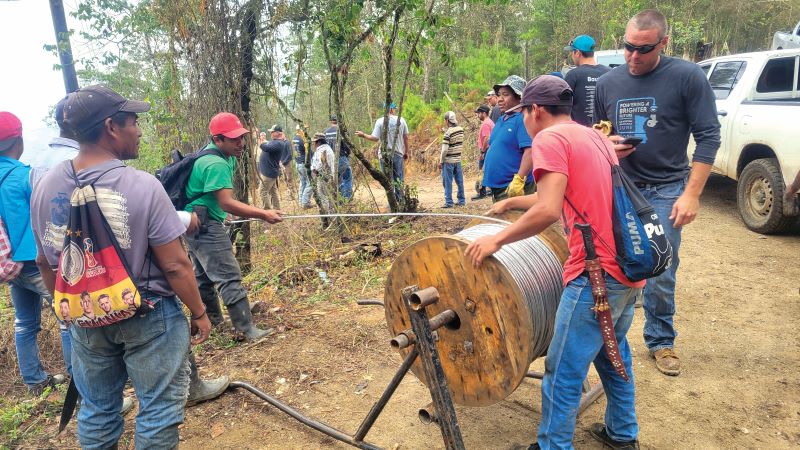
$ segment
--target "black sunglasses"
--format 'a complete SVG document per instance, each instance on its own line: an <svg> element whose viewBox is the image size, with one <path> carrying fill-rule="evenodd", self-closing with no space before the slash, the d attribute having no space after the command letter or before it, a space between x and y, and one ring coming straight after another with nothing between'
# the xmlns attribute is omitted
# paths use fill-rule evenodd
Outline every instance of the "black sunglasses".
<svg viewBox="0 0 800 450"><path fill-rule="evenodd" d="M624 48L628 51L632 53L637 51L641 54L646 54L651 52L656 49L656 47L662 42L660 41L651 45L644 45L638 46L631 44L623 39Z"/></svg>

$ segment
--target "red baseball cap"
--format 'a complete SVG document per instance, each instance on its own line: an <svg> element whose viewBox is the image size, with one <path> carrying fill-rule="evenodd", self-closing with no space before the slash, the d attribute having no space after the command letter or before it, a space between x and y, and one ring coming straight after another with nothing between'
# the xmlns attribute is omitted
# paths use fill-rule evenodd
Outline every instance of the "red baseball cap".
<svg viewBox="0 0 800 450"><path fill-rule="evenodd" d="M209 124L209 131L212 136L222 135L228 138L234 139L249 133L249 131L242 124L238 117L234 114L226 112L222 112L215 115L211 120Z"/></svg>
<svg viewBox="0 0 800 450"><path fill-rule="evenodd" d="M4 141L9 139L21 137L22 135L22 124L19 118L10 112L2 111L0 114L0 141Z"/></svg>

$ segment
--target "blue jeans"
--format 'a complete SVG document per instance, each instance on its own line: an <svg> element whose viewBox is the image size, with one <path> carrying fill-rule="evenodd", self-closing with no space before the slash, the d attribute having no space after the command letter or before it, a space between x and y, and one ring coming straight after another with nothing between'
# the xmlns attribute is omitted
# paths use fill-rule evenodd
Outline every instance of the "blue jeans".
<svg viewBox="0 0 800 450"><path fill-rule="evenodd" d="M404 160L401 154L394 152L392 154L392 182L394 189L395 198L399 201L403 198L404 168ZM383 159L381 156L380 161L380 167L382 172L385 172Z"/></svg>
<svg viewBox="0 0 800 450"><path fill-rule="evenodd" d="M352 170L350 164L349 156L340 156L338 164L338 177L339 187L338 185L339 195L345 200L350 200L353 194L353 183Z"/></svg>
<svg viewBox="0 0 800 450"><path fill-rule="evenodd" d="M444 197L446 206L453 206L452 193L452 182L455 181L458 190L457 193L458 205L465 205L466 203L464 190L463 177L461 162L456 163L442 163L442 176L444 188Z"/></svg>
<svg viewBox="0 0 800 450"><path fill-rule="evenodd" d="M9 282L11 297L14 306L15 318L15 342L18 365L22 378L26 385L31 386L45 381L48 375L44 370L41 363L37 339L38 334L41 330L41 312L44 298L52 305L52 297L45 286L41 275L34 261L26 261L19 275L13 280ZM71 343L69 331L64 324L60 323L62 351L67 372L72 374L71 359Z"/></svg>
<svg viewBox="0 0 800 450"><path fill-rule="evenodd" d="M298 197L299 204L303 207L310 206L310 202L312 190L304 164L304 162L296 161L296 169L298 174L298 178L300 183Z"/></svg>
<svg viewBox="0 0 800 450"><path fill-rule="evenodd" d="M605 420L607 432L614 440L627 441L636 439L638 432L634 400L635 393L630 348L626 336L632 322L636 297L641 295L642 289L626 287L607 274L605 277L618 348L631 382L626 382L614 369L606 354L598 322L592 309L594 301L587 275L582 275L567 284L562 294L555 318L554 332L545 361L545 373L542 383L542 415L538 433L538 443L542 449L571 449L583 381L588 373L589 365L593 363L601 379L607 398Z"/></svg>
<svg viewBox="0 0 800 450"><path fill-rule="evenodd" d="M73 341L73 358L74 380L82 399L78 415L78 435L82 449L104 449L113 446L119 439L123 431L123 419L121 415L123 387L130 377L140 406L136 419L136 449L174 449L179 443L178 426L183 422L189 382L189 366L187 360L189 345L189 325L180 303L175 296L160 298L152 312L103 327L93 328L70 327Z"/></svg>
<svg viewBox="0 0 800 450"><path fill-rule="evenodd" d="M661 221L668 239L673 248L673 254L672 267L657 277L648 279L644 292L643 308L645 313L644 336L645 344L651 353L665 348L673 348L677 333L674 327L673 318L676 309L675 302L675 293L676 275L679 264L679 250L681 242L681 229L672 227L673 221L669 219L674 203L683 192L686 184L686 180L680 180L675 182L657 185L650 185L638 188L644 197L653 206Z"/></svg>

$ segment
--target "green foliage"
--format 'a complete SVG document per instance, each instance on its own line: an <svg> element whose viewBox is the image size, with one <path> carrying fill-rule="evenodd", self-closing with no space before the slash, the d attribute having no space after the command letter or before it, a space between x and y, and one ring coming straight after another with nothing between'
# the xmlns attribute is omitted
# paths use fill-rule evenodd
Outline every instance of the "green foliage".
<svg viewBox="0 0 800 450"><path fill-rule="evenodd" d="M494 85L502 81L510 74L523 74L524 67L521 55L513 52L507 48L496 48L485 43L478 47L471 46L467 47L464 55L454 61L452 68L455 81L450 87L450 96L454 94L459 98L470 96L475 97L474 93L478 92L481 99L486 92Z"/></svg>
<svg viewBox="0 0 800 450"><path fill-rule="evenodd" d="M693 52L697 43L704 40L704 31L705 19L691 19L687 22L679 21L674 21L671 26L671 42L675 54L679 55L686 52Z"/></svg>
<svg viewBox="0 0 800 450"><path fill-rule="evenodd" d="M416 129L419 124L425 121L435 117L438 113L431 104L427 103L418 95L412 93L407 94L403 105L403 114L411 130Z"/></svg>
<svg viewBox="0 0 800 450"><path fill-rule="evenodd" d="M29 419L37 401L36 399L30 399L18 403L0 404L0 430L2 433L0 436L4 436L4 440L12 441L17 439L19 432L19 428L25 421Z"/></svg>

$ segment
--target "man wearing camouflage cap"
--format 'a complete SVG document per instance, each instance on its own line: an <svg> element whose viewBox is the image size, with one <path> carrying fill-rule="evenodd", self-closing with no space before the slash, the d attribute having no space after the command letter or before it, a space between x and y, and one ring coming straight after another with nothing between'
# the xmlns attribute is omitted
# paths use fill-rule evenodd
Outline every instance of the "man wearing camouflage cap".
<svg viewBox="0 0 800 450"><path fill-rule="evenodd" d="M483 185L490 188L495 202L505 198L528 194L532 194L535 190L532 174L532 162L530 154L532 140L525 129L519 106L523 89L526 81L517 75L511 75L501 83L494 86L494 90L498 95L498 104L503 114L496 122L489 139L489 148L485 156Z"/></svg>

